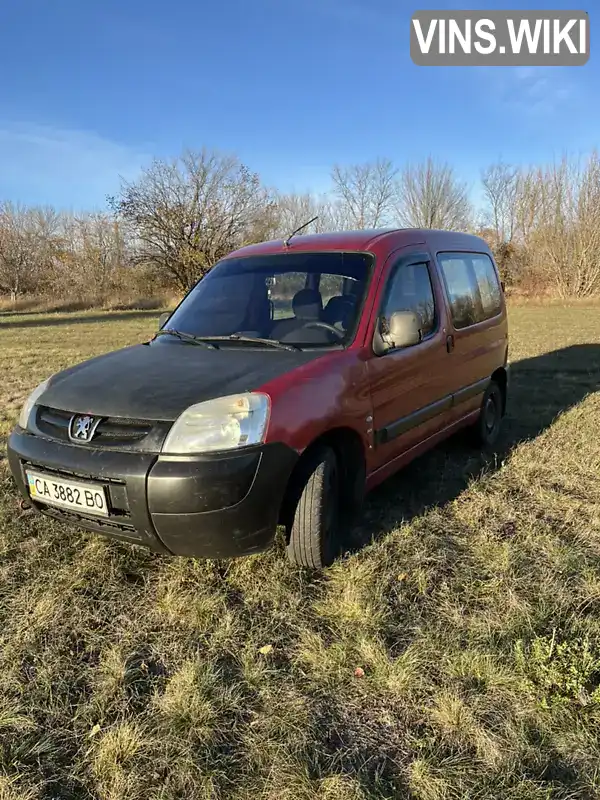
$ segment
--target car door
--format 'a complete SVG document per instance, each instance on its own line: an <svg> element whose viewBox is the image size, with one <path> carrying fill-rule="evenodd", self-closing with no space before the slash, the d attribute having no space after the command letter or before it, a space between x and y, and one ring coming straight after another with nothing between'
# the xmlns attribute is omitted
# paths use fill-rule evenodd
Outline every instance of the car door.
<svg viewBox="0 0 600 800"><path fill-rule="evenodd" d="M421 341L413 346L390 350L381 355L372 354L367 363L369 375L373 409L373 452L370 461L373 473L381 469L445 426L452 401L447 375L449 356L446 346L446 309L438 276L432 268L430 256L427 252L403 253L396 256L392 255L384 272L385 282L375 314L375 325L381 325L381 320L398 311L415 311L422 321Z"/></svg>
<svg viewBox="0 0 600 800"><path fill-rule="evenodd" d="M454 398L453 416L457 418L476 410L481 402L482 395L493 372L503 362L507 344L507 330L503 294L498 274L492 260L488 254L471 252L441 252L436 255L449 307L450 364L451 387Z"/></svg>

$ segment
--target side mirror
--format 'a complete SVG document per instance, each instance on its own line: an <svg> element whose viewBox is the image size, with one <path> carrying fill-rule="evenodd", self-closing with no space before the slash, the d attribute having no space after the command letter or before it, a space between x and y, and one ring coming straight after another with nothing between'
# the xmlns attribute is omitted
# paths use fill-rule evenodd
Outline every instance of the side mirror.
<svg viewBox="0 0 600 800"><path fill-rule="evenodd" d="M171 316L171 312L165 312L159 316L158 328L159 330L163 328L170 317Z"/></svg>
<svg viewBox="0 0 600 800"><path fill-rule="evenodd" d="M418 344L421 340L421 321L419 317L416 313L408 311L395 312L388 318L382 317L380 322L381 328L381 339L385 350L408 347Z"/></svg>

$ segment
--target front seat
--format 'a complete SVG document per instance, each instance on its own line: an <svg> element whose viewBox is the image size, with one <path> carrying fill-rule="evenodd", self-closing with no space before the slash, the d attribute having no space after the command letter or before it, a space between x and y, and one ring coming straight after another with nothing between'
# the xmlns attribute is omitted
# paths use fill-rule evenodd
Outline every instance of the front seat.
<svg viewBox="0 0 600 800"><path fill-rule="evenodd" d="M355 298L349 295L339 295L331 298L324 309L323 316L323 320L328 323L335 326L339 324L343 330L347 330L354 314L355 306Z"/></svg>
<svg viewBox="0 0 600 800"><path fill-rule="evenodd" d="M279 340L300 329L305 323L313 321L320 321L322 312L322 298L320 292L314 289L305 288L295 294L292 301L292 309L295 317L289 319L285 319L275 324L271 332L271 338ZM304 332L301 337L304 338Z"/></svg>

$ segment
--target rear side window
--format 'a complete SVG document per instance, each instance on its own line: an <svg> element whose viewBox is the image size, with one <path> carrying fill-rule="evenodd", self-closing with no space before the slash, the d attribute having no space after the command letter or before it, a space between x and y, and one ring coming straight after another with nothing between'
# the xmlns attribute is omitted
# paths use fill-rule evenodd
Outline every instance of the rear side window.
<svg viewBox="0 0 600 800"><path fill-rule="evenodd" d="M502 300L501 289L494 266L490 258L485 254L453 253L440 253L438 257L447 291L454 327L460 329L483 321L498 315L502 308Z"/></svg>
<svg viewBox="0 0 600 800"><path fill-rule="evenodd" d="M382 311L382 315L389 319L394 312L405 311L413 311L419 315L422 325L421 329L423 338L433 332L436 322L434 296L427 263L418 263L417 264L403 265L397 268L390 279Z"/></svg>
<svg viewBox="0 0 600 800"><path fill-rule="evenodd" d="M479 315L477 307L479 303L478 290L466 258L463 254L445 254L437 256L442 270L449 299L453 323L456 329L463 328L474 324L479 321Z"/></svg>
<svg viewBox="0 0 600 800"><path fill-rule="evenodd" d="M502 290L493 264L490 258L485 254L480 254L472 257L472 263L481 299L483 309L484 319L488 319L497 315L501 312L502 306Z"/></svg>

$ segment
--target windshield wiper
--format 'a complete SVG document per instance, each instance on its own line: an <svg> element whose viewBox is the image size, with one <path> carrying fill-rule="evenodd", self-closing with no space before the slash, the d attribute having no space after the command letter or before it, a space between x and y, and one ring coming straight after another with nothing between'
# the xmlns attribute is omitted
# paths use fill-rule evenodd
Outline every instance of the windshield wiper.
<svg viewBox="0 0 600 800"><path fill-rule="evenodd" d="M170 335L178 338L183 341L203 346L212 349L217 349L215 345L201 337L197 337L193 335L173 329L162 329L155 334L155 338L164 335Z"/></svg>
<svg viewBox="0 0 600 800"><path fill-rule="evenodd" d="M287 343L272 339L256 337L248 337L236 334L232 334L227 336L216 336L202 337L204 340L220 342L263 344L274 348L295 351L302 350L299 346L291 343Z"/></svg>

